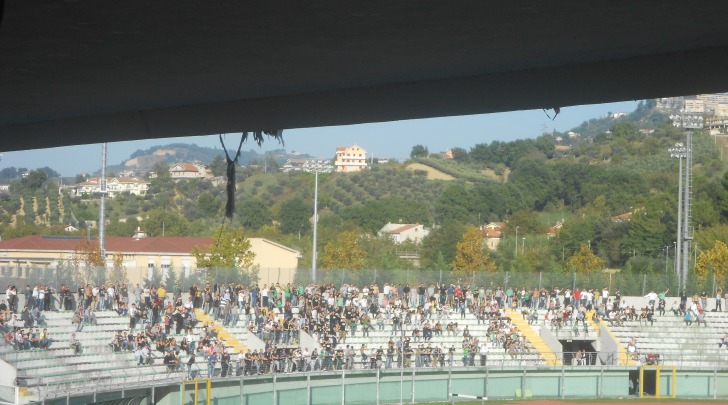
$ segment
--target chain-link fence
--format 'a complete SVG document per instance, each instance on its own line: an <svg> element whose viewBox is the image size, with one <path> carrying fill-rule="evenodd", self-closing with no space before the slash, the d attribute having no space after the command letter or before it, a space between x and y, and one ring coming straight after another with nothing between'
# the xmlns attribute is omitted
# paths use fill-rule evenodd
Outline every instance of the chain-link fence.
<svg viewBox="0 0 728 405"><path fill-rule="evenodd" d="M337 286L348 284L360 287L378 285L381 291L384 285L411 286L466 285L474 288L493 289L497 287L530 290L537 289L602 289L606 287L612 294L619 290L623 296L643 296L651 291L659 292L669 290L673 296L678 294L678 279L674 273L637 274L624 272L579 273L475 272L463 272L419 270L380 270L374 269L352 270L341 269L337 270L317 270L316 284L333 284ZM59 293L64 285L73 293L81 286L88 284L95 286L127 286L130 290L138 285L158 286L165 285L170 292L177 286L185 293L195 284L201 286L207 283L222 285L269 285L278 283L282 286L314 283L311 269L268 269L246 270L223 268L201 269L145 268L141 269L97 268L77 269L62 267L23 267L0 268L0 293L4 293L8 285L15 285L19 294L36 285L48 285L55 294ZM703 281L692 277L688 279L687 291L690 295L704 291L711 295L718 289L724 289L728 284L728 277L709 274Z"/></svg>

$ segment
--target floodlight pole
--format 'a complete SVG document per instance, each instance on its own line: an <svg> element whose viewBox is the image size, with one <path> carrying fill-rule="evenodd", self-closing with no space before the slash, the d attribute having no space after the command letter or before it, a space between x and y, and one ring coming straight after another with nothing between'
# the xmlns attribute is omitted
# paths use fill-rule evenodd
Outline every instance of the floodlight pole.
<svg viewBox="0 0 728 405"><path fill-rule="evenodd" d="M691 173L692 159L692 134L689 130L686 135L685 171L685 177L683 187L684 196L683 199L683 253L682 257L683 263L682 284L685 288L687 285L687 276L689 267L690 245L692 238L690 234L691 200L692 177Z"/></svg>
<svg viewBox="0 0 728 405"><path fill-rule="evenodd" d="M683 195L683 159L685 159L687 154L687 149L683 143L676 143L673 148L669 148L670 156L678 159L679 167L679 177L677 223L675 250L675 272L678 284L678 291L681 291L686 287L683 283L683 269L682 265L683 245L684 236L683 231L683 226L684 226L682 217L684 208Z"/></svg>
<svg viewBox="0 0 728 405"><path fill-rule="evenodd" d="M317 276L317 234L318 212L317 206L318 194L318 177L319 171L317 170L313 173L315 173L315 186L314 203L313 226L313 236L312 259L312 282L315 284Z"/></svg>
<svg viewBox="0 0 728 405"><path fill-rule="evenodd" d="M314 173L315 177L314 207L313 222L313 235L312 258L311 275L312 283L315 283L317 278L317 234L318 212L318 173L327 173L331 171L332 167L330 163L324 160L316 159L308 159L303 166L303 170L310 173Z"/></svg>
<svg viewBox="0 0 728 405"><path fill-rule="evenodd" d="M100 254L105 266L106 261L105 238L105 199L107 191L106 171L107 143L102 143L102 159L101 176L99 180L100 199L99 228L99 242Z"/></svg>

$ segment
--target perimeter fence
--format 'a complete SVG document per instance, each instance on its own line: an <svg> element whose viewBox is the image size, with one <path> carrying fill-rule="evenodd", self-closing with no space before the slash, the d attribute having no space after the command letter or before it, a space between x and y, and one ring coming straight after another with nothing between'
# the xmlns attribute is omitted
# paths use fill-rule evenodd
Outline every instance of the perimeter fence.
<svg viewBox="0 0 728 405"><path fill-rule="evenodd" d="M578 273L522 272L513 271L479 272L455 272L447 270L386 270L368 269L356 270L338 269L334 270L318 270L315 279L317 284L340 286L346 284L360 288L377 286L382 293L385 285L396 286L400 294L405 286L433 288L452 285L493 291L498 288L530 291L543 288L551 292L557 287L562 293L566 289L593 289L599 292L606 287L612 295L618 291L624 296L643 296L652 291L659 292L668 291L670 296L678 296L678 279L674 273L666 272L638 274L623 272ZM188 292L193 285L203 287L208 283L212 285L269 285L278 284L282 287L305 285L315 282L310 269L299 269L295 271L280 269L266 269L242 271L236 269L222 268L192 270L188 269L114 269L98 268L79 270L69 268L42 266L0 267L0 295L10 285L15 285L20 294L37 285L48 285L56 295L64 285L75 293L81 285L89 284L93 286L126 285L129 290L139 285L157 286L164 285L171 292L177 284L183 292ZM687 291L689 295L700 294L704 291L713 298L717 289L724 289L728 284L728 276L717 277L711 273L702 281L694 277L688 279Z"/></svg>

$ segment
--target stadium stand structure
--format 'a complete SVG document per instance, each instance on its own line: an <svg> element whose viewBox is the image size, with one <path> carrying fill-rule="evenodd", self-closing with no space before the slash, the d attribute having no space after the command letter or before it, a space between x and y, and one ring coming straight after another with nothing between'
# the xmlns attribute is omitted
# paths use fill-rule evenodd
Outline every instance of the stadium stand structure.
<svg viewBox="0 0 728 405"><path fill-rule="evenodd" d="M728 363L728 347L719 348L718 343L728 331L728 313L722 312L706 312L706 324L698 324L694 322L688 326L682 316L676 316L669 312L665 315L656 317L653 325L640 324L636 321L628 322L621 326L608 326L625 349L633 339L636 344L637 353L633 360L637 364L647 364L653 362L663 365L669 365L683 367L702 367L706 368L723 367ZM658 357L651 359L650 355Z"/></svg>
<svg viewBox="0 0 728 405"><path fill-rule="evenodd" d="M114 352L109 343L119 330L129 330L129 316L118 316L114 311L97 311L95 325L85 325L77 335L82 347L82 353L77 354L69 346L71 334L77 329L71 322L72 312L45 311L45 326L53 341L49 349L17 350L7 344L0 345L0 358L17 369L18 385L25 387L21 392L29 401L42 400L46 395L61 396L70 393L117 388L131 385L182 381L187 375L186 367L170 373L158 353L152 365L138 366L134 354L128 351ZM620 358L626 356L626 349L631 340L635 342L639 353L634 360L619 361L621 365L640 365L654 361L662 365L708 368L723 367L728 361L728 349L718 347L718 343L728 331L728 312L706 312L706 324L687 326L683 318L669 313L656 317L653 325L640 325L638 321L627 322L621 326L608 326L606 320L597 325L589 318L586 330L589 336L607 332L620 343ZM433 335L430 344L446 348L455 347L454 366L462 366L462 333L466 326L472 335L488 343L487 367L532 366L560 366L573 363L564 357L558 362L558 355L541 340L538 329L544 326L542 318L531 326L517 310L506 310L505 314L528 342L531 351L513 355L487 339L489 320L479 322L474 314L468 313L463 319L458 312L438 320L443 324L442 336ZM197 310L198 323L193 330L196 337L203 325L212 324L218 338L224 341L228 351L233 354L261 346L260 339L241 322L236 326L225 326ZM391 322L387 322L382 330L375 323L367 338L359 328L355 336L348 335L340 344L353 346L357 354L359 346L366 344L368 350L387 347L390 338L401 337L402 331L393 336ZM575 331L567 326L553 332L558 339L573 339ZM449 322L458 322L460 332L458 336L449 335L443 326ZM195 370L198 376L207 376L204 360L199 358ZM175 335L173 329L171 337L181 340L185 335ZM411 341L413 347L428 343ZM411 326L403 332L411 338ZM289 347L302 345L302 338ZM636 297L632 301L641 304L643 299ZM184 365L189 356L183 355L181 359ZM476 352L475 366L480 365ZM311 337L301 332L310 341Z"/></svg>
<svg viewBox="0 0 728 405"><path fill-rule="evenodd" d="M71 336L76 330L76 326L71 324L72 312L62 312L44 311L46 324L40 327L47 329L52 342L48 349L15 350L7 344L0 345L0 358L16 368L18 385L25 387L22 391L32 400L42 400L44 396L51 392L54 396L61 393L110 389L118 387L169 381L180 381L188 374L184 364L190 356L183 354L181 358L183 366L171 373L162 362L162 355L158 352L152 351L153 362L149 365L137 365L137 360L131 351L114 352L110 344L117 331L129 331L129 316L119 316L115 311L96 311L96 324L84 324L82 331L76 332L76 336L81 346L81 353L76 353L70 346ZM233 338L229 344L225 339L227 332L215 324L212 328L219 330L218 338L224 341L227 349L231 351L245 347L244 342ZM205 366L200 358L192 371L198 375L206 374ZM202 319L193 330L193 335L198 336L201 328L208 324ZM176 335L173 328L169 337L181 341L186 335ZM143 331L138 325L134 332Z"/></svg>

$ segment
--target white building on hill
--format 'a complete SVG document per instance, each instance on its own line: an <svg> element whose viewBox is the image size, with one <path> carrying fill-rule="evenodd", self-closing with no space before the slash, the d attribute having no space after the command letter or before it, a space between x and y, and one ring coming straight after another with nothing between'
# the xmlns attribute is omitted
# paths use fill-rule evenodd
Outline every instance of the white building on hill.
<svg viewBox="0 0 728 405"><path fill-rule="evenodd" d="M387 223L378 233L380 237L387 236L393 239L395 243L399 244L409 240L415 243L420 243L424 237L428 236L430 231L420 224L407 224Z"/></svg>
<svg viewBox="0 0 728 405"><path fill-rule="evenodd" d="M362 148L356 145L345 147L338 147L336 150L336 155L335 168L336 172L357 172L367 168L366 157L366 151Z"/></svg>

